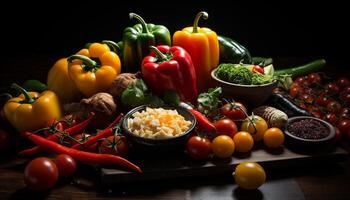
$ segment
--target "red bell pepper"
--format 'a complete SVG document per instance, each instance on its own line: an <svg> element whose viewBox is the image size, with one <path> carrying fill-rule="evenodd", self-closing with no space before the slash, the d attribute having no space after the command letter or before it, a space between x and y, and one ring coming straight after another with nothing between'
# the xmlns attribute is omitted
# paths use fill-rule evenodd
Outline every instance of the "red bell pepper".
<svg viewBox="0 0 350 200"><path fill-rule="evenodd" d="M163 95L167 91L173 91L177 92L181 100L187 102L196 103L197 93L197 82L195 70L190 56L182 47L176 46L171 47L164 45L160 45L156 47L150 46L152 51L149 55L144 58L142 64L142 70L143 78L146 83L151 89L155 93L159 95Z"/></svg>

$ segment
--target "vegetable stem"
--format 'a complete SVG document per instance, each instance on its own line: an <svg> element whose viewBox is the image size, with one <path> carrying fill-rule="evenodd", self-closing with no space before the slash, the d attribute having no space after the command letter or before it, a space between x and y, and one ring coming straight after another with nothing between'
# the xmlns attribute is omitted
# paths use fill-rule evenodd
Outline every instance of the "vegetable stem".
<svg viewBox="0 0 350 200"><path fill-rule="evenodd" d="M200 18L203 17L204 19L208 19L209 16L207 12L203 11L199 12L196 16L194 20L192 33L198 33L198 23Z"/></svg>

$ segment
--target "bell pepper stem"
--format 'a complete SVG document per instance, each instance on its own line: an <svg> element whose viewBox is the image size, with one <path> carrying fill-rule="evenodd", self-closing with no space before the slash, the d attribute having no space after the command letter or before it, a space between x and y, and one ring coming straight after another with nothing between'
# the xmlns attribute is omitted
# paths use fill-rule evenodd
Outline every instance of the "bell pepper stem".
<svg viewBox="0 0 350 200"><path fill-rule="evenodd" d="M97 63L93 60L86 56L82 55L73 55L69 57L68 56L67 60L70 64L73 60L81 60L88 68L88 70L93 69L97 67Z"/></svg>
<svg viewBox="0 0 350 200"><path fill-rule="evenodd" d="M25 98L23 102L24 103L28 103L30 104L35 102L35 99L30 96L26 90L17 84L15 83L14 82L11 86L11 88L13 88L18 91L22 93L23 94Z"/></svg>
<svg viewBox="0 0 350 200"><path fill-rule="evenodd" d="M144 33L149 33L149 31L147 27L147 25L143 18L140 16L134 13L129 13L130 20L131 19L135 18L141 23L142 27L143 30L141 31Z"/></svg>
<svg viewBox="0 0 350 200"><path fill-rule="evenodd" d="M154 46L151 46L149 47L151 51L152 51L157 55L155 56L161 60L159 61L162 61L167 60L167 56L160 51L159 49Z"/></svg>
<svg viewBox="0 0 350 200"><path fill-rule="evenodd" d="M203 17L204 19L208 19L209 16L207 12L203 11L202 11L200 12L196 15L196 16L194 20L193 27L193 31L191 32L196 33L198 33L198 23L200 18Z"/></svg>
<svg viewBox="0 0 350 200"><path fill-rule="evenodd" d="M120 46L115 42L110 40L103 40L102 43L107 45L108 47L112 48L114 52L118 54L121 50Z"/></svg>

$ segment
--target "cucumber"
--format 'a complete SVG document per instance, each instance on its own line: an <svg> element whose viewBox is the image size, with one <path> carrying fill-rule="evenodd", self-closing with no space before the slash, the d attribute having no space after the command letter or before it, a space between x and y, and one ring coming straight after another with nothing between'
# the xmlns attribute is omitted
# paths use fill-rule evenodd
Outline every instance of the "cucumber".
<svg viewBox="0 0 350 200"><path fill-rule="evenodd" d="M279 70L275 70L274 74L275 76L282 75L290 75L293 77L304 75L306 75L310 73L318 71L323 68L326 64L326 61L323 59L319 59L303 65L296 67L283 69Z"/></svg>

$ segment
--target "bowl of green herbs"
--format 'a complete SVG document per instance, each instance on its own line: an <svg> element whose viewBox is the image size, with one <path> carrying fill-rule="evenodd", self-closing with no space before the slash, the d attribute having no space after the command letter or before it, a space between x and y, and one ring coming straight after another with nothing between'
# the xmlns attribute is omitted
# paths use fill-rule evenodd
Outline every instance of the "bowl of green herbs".
<svg viewBox="0 0 350 200"><path fill-rule="evenodd" d="M272 92L278 85L273 75L274 71L272 64L264 67L262 73L258 72L254 70L256 66L254 65L224 63L223 63L211 72L211 76L215 85L222 88L222 93L225 98L232 98L254 106L260 105L265 102Z"/></svg>

